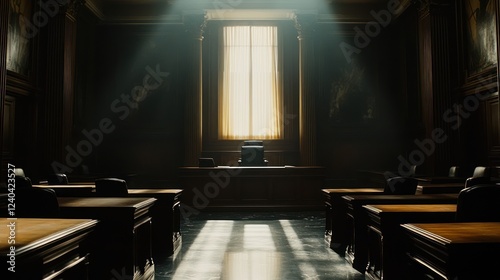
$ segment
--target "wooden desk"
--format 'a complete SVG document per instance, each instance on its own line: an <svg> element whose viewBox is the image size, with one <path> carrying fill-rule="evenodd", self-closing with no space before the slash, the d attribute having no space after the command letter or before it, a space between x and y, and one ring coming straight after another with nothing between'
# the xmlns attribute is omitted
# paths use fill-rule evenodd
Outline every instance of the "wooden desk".
<svg viewBox="0 0 500 280"><path fill-rule="evenodd" d="M154 258L161 258L172 255L181 246L182 241L180 226L180 198L183 190L177 189L128 189L129 197L152 197L157 199L150 212L152 223L152 230L153 254ZM54 189L58 197L98 197L95 193L95 184L85 184L83 185L34 185L34 187L49 188Z"/></svg>
<svg viewBox="0 0 500 280"><path fill-rule="evenodd" d="M397 204L395 205L366 205L362 207L367 211L368 241L368 264L366 273L375 279L394 280L405 279L404 274L404 269L405 249L400 224L404 223L439 222L451 222L455 221L456 211L456 205L452 204Z"/></svg>
<svg viewBox="0 0 500 280"><path fill-rule="evenodd" d="M488 223L454 223L432 224L403 224L402 229L409 238L410 246L408 251L408 255L418 269L427 273L431 273L437 279L454 279L458 280L469 279L498 279L498 265L500 261L500 223L494 222Z"/></svg>
<svg viewBox="0 0 500 280"><path fill-rule="evenodd" d="M458 196L458 194L435 194L433 195L358 195L342 196L347 206L347 213L348 225L346 228L346 233L349 238L346 253L346 257L348 261L352 262L353 267L359 271L364 273L367 265L367 234L366 225L367 217L363 205L374 204L456 204Z"/></svg>
<svg viewBox="0 0 500 280"><path fill-rule="evenodd" d="M87 219L42 219L20 218L14 219L0 218L0 252L0 259L2 263L1 279L51 279L55 277L59 279L88 279L88 256L91 251L89 245L91 235L98 221ZM8 240L11 235L11 230L9 226L14 221L13 233L15 244L9 244ZM10 259L15 262L15 272L8 271ZM11 254L10 246L15 246L14 260L7 254Z"/></svg>
<svg viewBox="0 0 500 280"><path fill-rule="evenodd" d="M342 197L343 195L366 194L383 194L383 189L379 188L343 188L341 189L321 189L325 199L325 215L326 219L325 223L325 240L330 248L342 255L344 255L347 244L348 237L344 234L347 232L343 229L347 226L347 207Z"/></svg>
<svg viewBox="0 0 500 280"><path fill-rule="evenodd" d="M62 217L69 218L90 218L100 220L97 232L96 246L97 250L91 257L91 279L111 279L117 275L126 275L135 279L154 279L154 265L151 253L151 218L149 212L156 199L152 198L80 198L62 197L58 199Z"/></svg>
<svg viewBox="0 0 500 280"><path fill-rule="evenodd" d="M322 200L321 191L325 177L325 168L316 166L269 166L265 167L184 167L179 169L179 175L183 191L183 203L199 211L208 208L228 209L233 212L235 208L244 209L262 209L267 208L271 209L316 210L322 209Z"/></svg>
<svg viewBox="0 0 500 280"><path fill-rule="evenodd" d="M454 193L458 193L465 187L465 183L419 183L417 187L416 194L435 194Z"/></svg>
<svg viewBox="0 0 500 280"><path fill-rule="evenodd" d="M180 200L183 190L177 189L129 189L128 192L130 197L153 197L157 200L151 210L152 226L153 256L157 259L172 255L181 247L182 239L180 224L181 217L180 208L181 204Z"/></svg>

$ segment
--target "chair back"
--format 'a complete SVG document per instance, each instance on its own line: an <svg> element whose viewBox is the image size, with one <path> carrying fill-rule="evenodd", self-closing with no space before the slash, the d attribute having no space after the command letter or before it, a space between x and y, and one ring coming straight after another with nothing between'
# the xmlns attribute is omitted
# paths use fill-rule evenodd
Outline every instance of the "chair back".
<svg viewBox="0 0 500 280"><path fill-rule="evenodd" d="M411 165L408 170L408 173L406 174L400 173L400 175L398 176L405 177L416 177L417 171L417 165Z"/></svg>
<svg viewBox="0 0 500 280"><path fill-rule="evenodd" d="M101 178L95 180L95 188L97 196L116 197L124 197L128 195L128 189L126 181L122 179L116 178Z"/></svg>
<svg viewBox="0 0 500 280"><path fill-rule="evenodd" d="M66 174L62 174L58 173L59 174L50 174L47 178L48 184L51 185L65 185L69 184Z"/></svg>
<svg viewBox="0 0 500 280"><path fill-rule="evenodd" d="M465 188L468 188L476 185L485 184L489 184L491 181L489 177L470 177L466 179L465 184Z"/></svg>
<svg viewBox="0 0 500 280"><path fill-rule="evenodd" d="M418 183L417 179L409 177L394 177L387 179L387 183L384 189L384 193L388 194L407 195L414 195L416 192Z"/></svg>
<svg viewBox="0 0 500 280"><path fill-rule="evenodd" d="M459 177L460 173L458 172L460 172L460 168L457 166L451 166L449 170L448 177L455 178Z"/></svg>
<svg viewBox="0 0 500 280"><path fill-rule="evenodd" d="M15 168L14 170L15 176L24 177L26 177L24 170L21 168Z"/></svg>
<svg viewBox="0 0 500 280"><path fill-rule="evenodd" d="M456 220L459 222L500 222L500 186L496 185L476 185L471 187L463 189L459 194L457 204Z"/></svg>
<svg viewBox="0 0 500 280"><path fill-rule="evenodd" d="M41 188L34 187L30 188L22 188L20 189L16 188L16 217L35 218L55 218L59 217L59 206L56 194L53 189Z"/></svg>
<svg viewBox="0 0 500 280"><path fill-rule="evenodd" d="M478 166L474 169L472 177L474 178L483 177L490 177L490 169L491 168L482 166Z"/></svg>

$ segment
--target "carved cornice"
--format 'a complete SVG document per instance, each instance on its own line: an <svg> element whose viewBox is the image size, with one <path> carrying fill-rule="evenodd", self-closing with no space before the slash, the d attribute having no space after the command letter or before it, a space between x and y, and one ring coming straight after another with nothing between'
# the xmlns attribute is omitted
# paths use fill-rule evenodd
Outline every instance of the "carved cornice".
<svg viewBox="0 0 500 280"><path fill-rule="evenodd" d="M305 37L309 36L315 32L315 29L317 21L317 15L315 14L295 14L293 17L295 27L298 33L298 37L299 39L303 39Z"/></svg>
<svg viewBox="0 0 500 280"><path fill-rule="evenodd" d="M59 0L54 2L60 5L59 6L59 15L62 15L75 19L80 8L85 5L86 1L87 0Z"/></svg>
<svg viewBox="0 0 500 280"><path fill-rule="evenodd" d="M183 23L185 27L185 31L189 34L195 39L197 39L202 40L204 31L207 25L207 21L206 16L205 14L185 14L183 17Z"/></svg>
<svg viewBox="0 0 500 280"><path fill-rule="evenodd" d="M66 13L74 17L76 17L78 12L82 6L84 6L86 1L84 0L70 0L66 8Z"/></svg>

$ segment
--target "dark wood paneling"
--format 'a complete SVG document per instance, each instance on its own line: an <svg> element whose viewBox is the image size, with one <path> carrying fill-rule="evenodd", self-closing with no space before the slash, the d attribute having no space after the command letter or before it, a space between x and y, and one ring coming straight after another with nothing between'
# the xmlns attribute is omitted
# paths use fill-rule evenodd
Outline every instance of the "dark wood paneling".
<svg viewBox="0 0 500 280"><path fill-rule="evenodd" d="M421 172L428 174L444 174L455 160L453 151L454 143L453 130L450 124L443 118L443 114L452 107L454 101L453 88L455 88L456 78L455 72L456 66L451 58L454 57L454 51L451 44L454 40L455 7L451 1L444 1L438 4L431 2L421 4L419 15L419 41L420 63L420 85L422 105L422 119L424 130L422 137L432 140L435 147L428 153L424 162L412 163L418 165L424 164L420 167ZM446 143L439 143L433 140L433 134L437 130L442 131L446 137Z"/></svg>
<svg viewBox="0 0 500 280"><path fill-rule="evenodd" d="M179 170L180 181L183 189L183 203L197 211L202 211L207 207L213 209L219 208L236 207L256 209L263 208L285 208L298 210L303 209L322 209L322 189L325 177L324 168L320 167L240 167L230 168L224 167L208 168L186 167Z"/></svg>
<svg viewBox="0 0 500 280"><path fill-rule="evenodd" d="M0 108L4 109L4 105L6 93L6 80L7 76L6 65L7 34L8 26L8 13L9 1L1 1L0 6ZM4 164L3 151L3 142L4 137L3 131L4 117L2 112L0 115L0 124L2 124L0 127L0 135L3 135L0 138L0 147L2 147L2 150L0 154L0 161L2 165L0 168L1 174L7 174L4 169L6 165ZM2 176L0 183L3 183L6 179Z"/></svg>
<svg viewBox="0 0 500 280"><path fill-rule="evenodd" d="M14 129L15 125L15 99L7 96L4 102L2 115L3 123L2 148L1 152L2 158L2 172L9 162L13 164L14 154L15 133Z"/></svg>
<svg viewBox="0 0 500 280"><path fill-rule="evenodd" d="M500 113L500 109L499 105L498 94L492 94L489 98L485 100L483 104L484 110L484 122L486 126L486 131L487 138L486 138L488 158L491 165L498 165L500 162L500 121L499 117Z"/></svg>
<svg viewBox="0 0 500 280"><path fill-rule="evenodd" d="M99 145L95 145L91 153L82 158L81 166L88 166L90 173L123 174L151 174L170 179L176 168L182 165L184 146L184 86L186 82L185 67L186 34L182 25L145 25L141 26L119 25L99 25L97 32L96 60L95 68L86 70L95 72L95 92L85 92L80 98L84 114L78 130L75 134L71 146L74 147L86 138L82 131L96 129L103 119L109 118L114 127L113 131L104 135ZM146 98L136 102L132 98L135 89L144 85L144 79L153 72L161 72L160 81L150 80L150 85L160 85L147 92ZM76 173L82 171L75 169Z"/></svg>
<svg viewBox="0 0 500 280"><path fill-rule="evenodd" d="M458 40L457 48L459 52L458 56L461 73L461 84L458 92L459 96L458 105L461 110L455 110L456 114L453 118L453 125L459 125L460 148L455 151L455 152L463 155L462 165L469 169L479 165L497 165L500 161L500 156L499 137L500 132L499 121L498 90L498 64L494 67L489 68L469 76L467 72L466 60L470 55L466 41L464 30L466 27L465 17L463 7L465 1L457 1L457 36ZM499 5L495 1L496 9L496 42L498 50L498 39L499 29L498 14Z"/></svg>

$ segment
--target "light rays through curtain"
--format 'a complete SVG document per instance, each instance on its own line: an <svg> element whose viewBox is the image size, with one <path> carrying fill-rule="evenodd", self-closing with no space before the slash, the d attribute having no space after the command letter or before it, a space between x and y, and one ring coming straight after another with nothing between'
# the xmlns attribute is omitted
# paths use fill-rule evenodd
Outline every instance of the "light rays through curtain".
<svg viewBox="0 0 500 280"><path fill-rule="evenodd" d="M223 65L222 89L219 96L219 139L282 139L282 125L280 121L282 112L282 99L281 84L279 80L278 57L278 32L276 26L225 26L223 30Z"/></svg>

